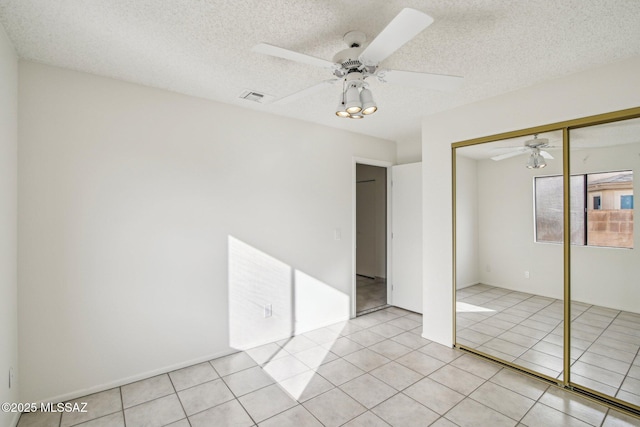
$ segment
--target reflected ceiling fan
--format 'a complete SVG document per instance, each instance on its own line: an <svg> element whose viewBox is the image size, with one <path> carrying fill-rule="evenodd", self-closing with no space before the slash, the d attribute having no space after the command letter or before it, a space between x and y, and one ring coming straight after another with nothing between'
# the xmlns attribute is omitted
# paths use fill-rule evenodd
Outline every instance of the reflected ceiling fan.
<svg viewBox="0 0 640 427"><path fill-rule="evenodd" d="M511 151L491 157L492 160L499 161L524 154L531 154L527 163L527 168L533 169L537 169L546 167L546 163L545 159L553 159L554 157L543 149L556 149L561 147L549 145L549 138L538 138L538 134L535 134L533 139L525 141L523 146L509 147L501 147L495 149L510 149Z"/></svg>
<svg viewBox="0 0 640 427"><path fill-rule="evenodd" d="M342 91L336 115L340 117L360 119L377 111L377 106L369 89L366 79L374 78L381 82L446 91L456 90L462 82L462 77L426 73L380 69L379 64L430 25L434 20L428 15L415 9L405 8L366 46L366 35L358 31L347 32L343 39L349 47L335 54L332 61L325 60L265 43L261 43L253 47L252 51L327 69L332 73L334 77L275 101L274 104L285 104L308 96L334 84L342 83Z"/></svg>

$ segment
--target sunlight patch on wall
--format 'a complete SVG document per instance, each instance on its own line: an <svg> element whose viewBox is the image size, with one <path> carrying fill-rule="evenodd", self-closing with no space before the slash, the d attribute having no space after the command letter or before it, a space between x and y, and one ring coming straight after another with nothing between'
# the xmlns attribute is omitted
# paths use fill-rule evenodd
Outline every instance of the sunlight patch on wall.
<svg viewBox="0 0 640 427"><path fill-rule="evenodd" d="M229 235L228 242L229 329L229 343L231 347L243 350L289 337L293 331L292 280L292 268L286 264Z"/></svg>
<svg viewBox="0 0 640 427"><path fill-rule="evenodd" d="M348 319L350 312L350 301L349 296L331 287L317 279L306 274L298 270L294 271L295 287L295 329L296 333L302 333L323 326L340 321Z"/></svg>
<svg viewBox="0 0 640 427"><path fill-rule="evenodd" d="M245 351L266 373L295 399L299 399L311 388L316 387L318 382L327 382L315 373L321 365L336 358L331 351L346 325L350 314L350 297L316 278L304 273L236 238L228 236L229 343L232 348Z"/></svg>

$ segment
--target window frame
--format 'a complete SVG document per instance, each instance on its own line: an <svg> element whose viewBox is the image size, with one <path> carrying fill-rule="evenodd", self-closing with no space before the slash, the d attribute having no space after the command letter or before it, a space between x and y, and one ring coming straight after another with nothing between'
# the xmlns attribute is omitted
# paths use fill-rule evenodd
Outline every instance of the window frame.
<svg viewBox="0 0 640 427"><path fill-rule="evenodd" d="M582 189L584 193L583 196L584 203L582 209L584 229L582 243L569 242L573 246L589 247L598 248L623 249L634 249L635 245L635 241L633 242L634 246L630 247L618 246L606 246L589 244L588 233L589 235L588 226L589 225L588 218L589 205L588 188L588 177L594 175L610 173L617 173L630 172L633 176L635 173L633 169L625 169L620 170L593 172L576 174L571 174L569 178L582 177L583 184ZM538 220L537 191L538 187L537 182L538 179L564 177L560 174L554 174L552 175L541 175L533 177L533 216L534 238L534 243L545 244L558 244L562 245L564 241L539 240L538 233ZM597 196L593 196L594 210L602 210L602 194ZM632 195L620 195L620 205L622 206L622 196L632 197L631 208L624 210L635 210L635 189L632 185ZM595 198L600 198L600 203L598 209L595 208ZM621 206L619 210L623 210Z"/></svg>

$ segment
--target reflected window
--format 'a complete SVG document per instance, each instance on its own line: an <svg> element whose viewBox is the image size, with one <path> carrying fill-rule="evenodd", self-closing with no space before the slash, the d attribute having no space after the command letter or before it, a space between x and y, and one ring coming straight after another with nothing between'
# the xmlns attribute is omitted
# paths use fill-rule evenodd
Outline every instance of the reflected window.
<svg viewBox="0 0 640 427"><path fill-rule="evenodd" d="M575 245L633 248L633 171L621 171L578 175L571 176L571 243ZM535 228L536 242L563 243L563 193L562 176L535 177Z"/></svg>
<svg viewBox="0 0 640 427"><path fill-rule="evenodd" d="M620 205L621 203L621 209L633 209L633 195L622 195Z"/></svg>
<svg viewBox="0 0 640 427"><path fill-rule="evenodd" d="M563 181L562 176L535 177L535 192L536 242L563 243ZM585 192L584 175L571 176L571 244L585 245L585 220L584 216Z"/></svg>

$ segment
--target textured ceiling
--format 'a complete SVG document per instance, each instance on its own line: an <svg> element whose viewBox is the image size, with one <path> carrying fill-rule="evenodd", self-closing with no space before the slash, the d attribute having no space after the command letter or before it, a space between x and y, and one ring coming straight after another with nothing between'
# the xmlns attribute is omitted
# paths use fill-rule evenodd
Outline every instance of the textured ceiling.
<svg viewBox="0 0 640 427"><path fill-rule="evenodd" d="M401 142L420 137L420 117L554 78L635 56L640 55L640 0L434 0L418 1L372 0L359 2L338 0L0 0L0 20L22 58L110 77L268 112ZM377 114L358 121L338 118L334 115L340 89L335 86L288 105L262 105L237 98L244 89L255 90L280 98L331 77L329 71L251 52L252 45L264 42L330 60L337 51L346 48L341 37L350 30L363 31L371 41L403 7L411 7L427 13L436 20L433 24L383 62L380 67L465 76L463 87L453 94L372 82L371 88L379 107Z"/></svg>

